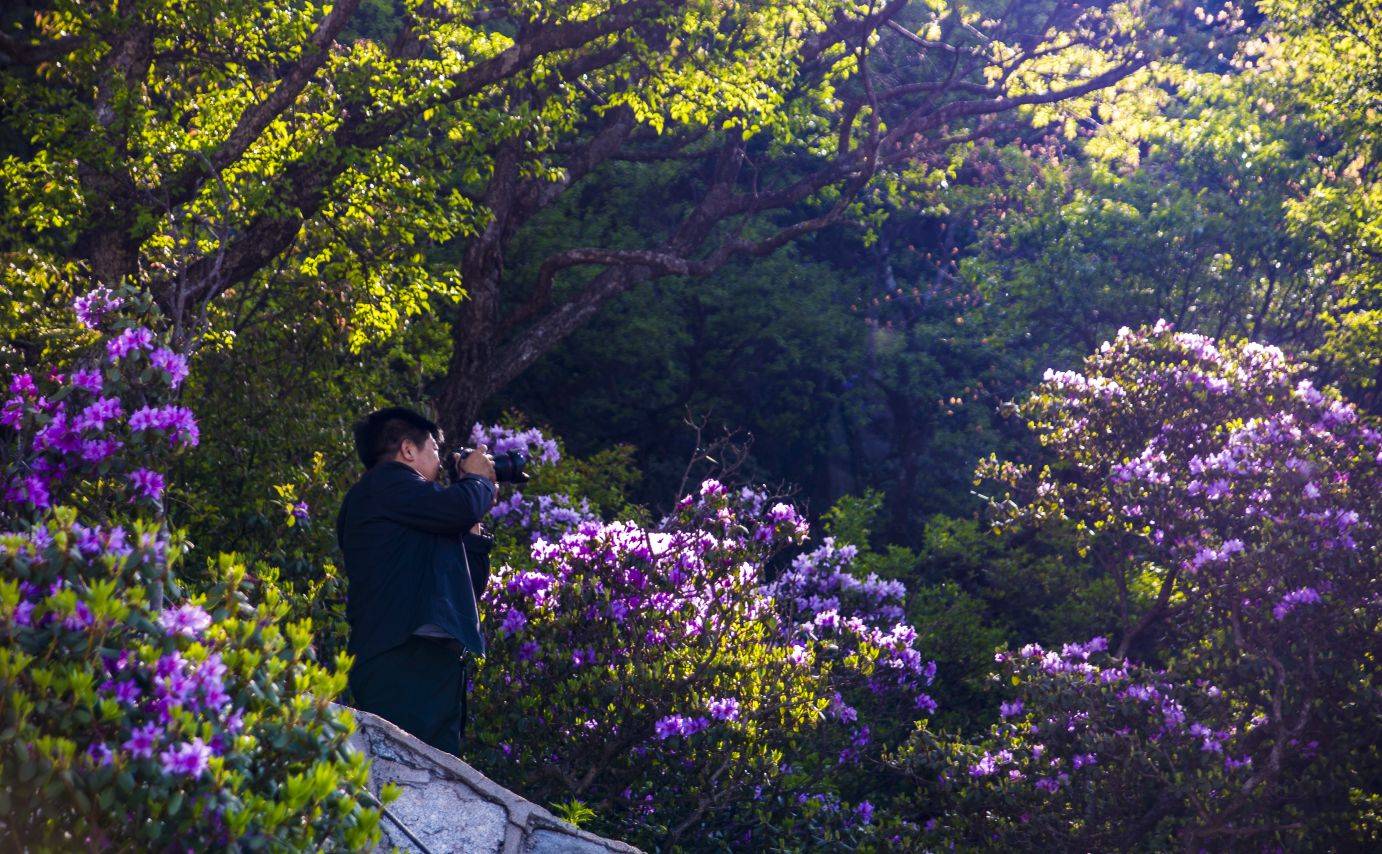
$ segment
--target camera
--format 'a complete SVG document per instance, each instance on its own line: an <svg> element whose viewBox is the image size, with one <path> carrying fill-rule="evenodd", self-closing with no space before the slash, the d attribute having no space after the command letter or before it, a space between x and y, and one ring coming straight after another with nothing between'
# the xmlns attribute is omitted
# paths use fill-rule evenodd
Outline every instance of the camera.
<svg viewBox="0 0 1382 854"><path fill-rule="evenodd" d="M509 451L504 453L493 455L493 460L497 482L522 483L529 481L529 475L524 469L528 461L526 455L518 451ZM453 480L457 480L464 475L460 462L475 450L471 448L462 448L451 456L451 475Z"/></svg>

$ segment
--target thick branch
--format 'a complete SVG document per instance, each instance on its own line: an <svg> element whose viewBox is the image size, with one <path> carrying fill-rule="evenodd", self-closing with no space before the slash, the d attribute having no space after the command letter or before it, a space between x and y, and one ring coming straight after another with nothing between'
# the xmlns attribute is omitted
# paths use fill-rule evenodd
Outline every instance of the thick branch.
<svg viewBox="0 0 1382 854"><path fill-rule="evenodd" d="M433 101L416 103L368 120L366 108L350 110L350 117L338 127L330 142L284 169L284 200L289 212L258 216L231 244L215 255L198 260L188 268L186 278L202 302L209 300L230 284L251 275L292 243L303 221L320 209L330 184L351 165L353 152L374 150L414 120L428 107L462 99L530 67L538 58L554 52L574 49L622 30L636 23L649 9L665 5L654 0L630 0L605 14L583 21L545 26L498 55L454 75L450 89Z"/></svg>

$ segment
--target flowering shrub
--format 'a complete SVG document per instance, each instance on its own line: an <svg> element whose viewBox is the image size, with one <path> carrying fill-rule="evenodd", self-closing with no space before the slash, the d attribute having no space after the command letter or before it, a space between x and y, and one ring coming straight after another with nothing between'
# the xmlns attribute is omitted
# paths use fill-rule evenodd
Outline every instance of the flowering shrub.
<svg viewBox="0 0 1382 854"><path fill-rule="evenodd" d="M378 838L378 814L355 799L368 771L363 757L342 751L351 723L328 705L345 681L312 661L310 624L284 622L289 608L271 587L252 602L243 564L234 555L221 555L202 593L184 597L174 573L186 544L168 525L162 506L169 458L199 441L195 416L168 400L188 372L185 358L161 345L154 332L136 321L150 306L138 294L98 291L76 300L77 319L101 335L91 355L77 354L70 371L54 370L44 377L12 376L4 409L6 491L0 515L6 526L0 546L0 817L6 837L39 848L201 849L230 846L301 848L333 841L354 848Z"/></svg>
<svg viewBox="0 0 1382 854"><path fill-rule="evenodd" d="M1315 388L1279 350L1255 344L1218 342L1160 325L1137 332L1126 330L1086 361L1083 373L1052 373L1021 410L1057 461L1042 469L991 460L980 469L1009 490L997 504L1001 524L1056 521L1075 526L1083 546L1126 579L1136 579L1152 590L1141 613L1126 613L1117 655L1107 656L1103 640L1051 653L1032 646L1002 662L1017 691L978 754L923 740L917 751L921 766L945 766L942 783L961 792L935 826L961 840L1054 841L1095 849L1164 844L1221 846L1252 838L1252 845L1352 847L1379 830L1364 803L1378 795L1370 732L1379 712L1375 656L1382 579L1377 572L1382 456L1380 434L1334 392ZM1141 645L1154 667L1124 661L1131 637L1160 622L1173 643Z"/></svg>
<svg viewBox="0 0 1382 854"><path fill-rule="evenodd" d="M903 703L910 731L913 711L930 707L922 688L934 674L912 646L913 632L898 623L901 586L847 576L849 552L829 544L797 561L777 582L764 585L764 567L776 553L805 539L808 528L793 508L749 489L735 491L708 480L657 525L602 521L587 509L564 516L542 508L580 506L561 495L502 500L494 510L501 541L484 607L490 651L477 676L472 717L479 747L468 756L506 784L546 802L580 801L593 807L605 833L666 845L691 840L730 845L797 836L843 843L874 820L871 802L842 800L842 769L851 774L884 748L870 736L867 713L856 709L861 693L876 693L880 705Z"/></svg>

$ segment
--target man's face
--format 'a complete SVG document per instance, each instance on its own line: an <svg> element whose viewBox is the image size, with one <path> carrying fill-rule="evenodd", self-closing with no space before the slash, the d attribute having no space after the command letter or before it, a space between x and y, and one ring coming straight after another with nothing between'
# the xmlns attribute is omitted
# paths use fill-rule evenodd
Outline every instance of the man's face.
<svg viewBox="0 0 1382 854"><path fill-rule="evenodd" d="M440 449L435 436L429 436L421 448L406 439L400 449L400 459L428 480L435 481L439 478L441 470Z"/></svg>

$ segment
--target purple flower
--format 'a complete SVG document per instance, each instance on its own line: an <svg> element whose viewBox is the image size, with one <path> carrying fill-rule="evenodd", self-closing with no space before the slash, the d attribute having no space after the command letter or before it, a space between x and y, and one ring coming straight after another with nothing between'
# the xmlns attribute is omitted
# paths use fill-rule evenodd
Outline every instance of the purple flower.
<svg viewBox="0 0 1382 854"><path fill-rule="evenodd" d="M66 616L63 621L63 627L69 630L76 631L84 629L93 624L93 616L89 608L85 602L78 601L75 606L73 614Z"/></svg>
<svg viewBox="0 0 1382 854"><path fill-rule="evenodd" d="M25 412L25 403L22 398L16 397L8 400L0 413L0 423L13 429L18 430L21 426Z"/></svg>
<svg viewBox="0 0 1382 854"><path fill-rule="evenodd" d="M145 468L141 468L130 472L127 476L137 496L142 496L155 501L161 498L165 485L164 477L159 473Z"/></svg>
<svg viewBox="0 0 1382 854"><path fill-rule="evenodd" d="M105 428L106 422L120 417L124 413L119 398L103 397L85 407L72 423L71 429L80 432L87 430L101 430Z"/></svg>
<svg viewBox="0 0 1382 854"><path fill-rule="evenodd" d="M10 382L9 390L12 395L19 396L37 396L38 390L33 378L31 374L26 372L13 375Z"/></svg>
<svg viewBox="0 0 1382 854"><path fill-rule="evenodd" d="M680 715L669 715L655 722L655 734L658 739L663 740L676 735L687 736L693 735L707 728L709 724L708 718L700 717L690 718Z"/></svg>
<svg viewBox="0 0 1382 854"><path fill-rule="evenodd" d="M228 705L231 699L224 689L224 679L227 669L219 653L212 653L201 664L192 675L192 682L202 695L202 703L205 708L216 710Z"/></svg>
<svg viewBox="0 0 1382 854"><path fill-rule="evenodd" d="M80 453L83 460L92 463L99 463L111 457L124 444L118 440L106 438L102 439L85 439L80 442Z"/></svg>
<svg viewBox="0 0 1382 854"><path fill-rule="evenodd" d="M38 475L29 475L23 479L23 495L25 500L35 508L41 510L47 509L51 504L51 498L48 488L48 483L46 479Z"/></svg>
<svg viewBox="0 0 1382 854"><path fill-rule="evenodd" d="M740 704L735 697L712 699L707 705L707 709L713 719L723 721L733 721L738 719L740 711Z"/></svg>
<svg viewBox="0 0 1382 854"><path fill-rule="evenodd" d="M119 308L123 303L123 298L113 296L111 291L104 287L99 287L77 298L73 301L73 307L79 321L89 328L96 329L106 314Z"/></svg>
<svg viewBox="0 0 1382 854"><path fill-rule="evenodd" d="M184 775L198 778L206 769L211 752L208 746L199 738L195 738L188 742L182 742L163 751L159 757L164 772L170 775Z"/></svg>
<svg viewBox="0 0 1382 854"><path fill-rule="evenodd" d="M188 603L174 609L165 609L159 616L159 623L168 635L181 635L191 638L197 638L201 632L210 626L211 618L200 606Z"/></svg>
<svg viewBox="0 0 1382 854"><path fill-rule="evenodd" d="M658 739L664 740L678 734L680 728L679 721L679 716L668 716L658 720L655 724L655 734Z"/></svg>
<svg viewBox="0 0 1382 854"><path fill-rule="evenodd" d="M147 758L152 756L156 743L161 732L157 724L149 723L131 733L131 738L122 745L123 749L129 751L133 756Z"/></svg>
<svg viewBox="0 0 1382 854"><path fill-rule="evenodd" d="M293 516L300 521L307 521L310 517L310 509L308 503L304 501L299 501L293 505L291 511Z"/></svg>
<svg viewBox="0 0 1382 854"><path fill-rule="evenodd" d="M1308 604L1318 604L1323 600L1317 591L1311 587L1303 587L1285 595L1273 609L1273 617L1279 621L1283 619L1299 605Z"/></svg>
<svg viewBox="0 0 1382 854"><path fill-rule="evenodd" d="M88 748L87 753L93 764L97 766L109 765L114 759L114 753L110 747L103 742L93 742Z"/></svg>
<svg viewBox="0 0 1382 854"><path fill-rule="evenodd" d="M1021 714L1023 710L1023 704L1022 700L1018 699L1011 702L1004 702L1000 704L1000 717L1005 718L1012 717Z"/></svg>
<svg viewBox="0 0 1382 854"><path fill-rule="evenodd" d="M144 327L135 327L124 330L116 337L107 341L107 355L109 361L114 362L137 350L147 350L152 348L154 337L152 331Z"/></svg>
<svg viewBox="0 0 1382 854"><path fill-rule="evenodd" d="M500 631L505 636L509 636L517 633L523 630L528 621L526 615L522 612L515 608L510 608L506 614L500 626Z"/></svg>
<svg viewBox="0 0 1382 854"><path fill-rule="evenodd" d="M140 431L148 429L156 429L168 431L189 446L197 446L199 439L199 431L193 412L183 407L171 405L159 408L144 407L132 414L129 419L129 426L132 431Z"/></svg>
<svg viewBox="0 0 1382 854"><path fill-rule="evenodd" d="M855 811L861 824L870 824L874 814L874 806L866 800L861 802L855 807Z"/></svg>
<svg viewBox="0 0 1382 854"><path fill-rule="evenodd" d="M1077 770L1086 766L1097 764L1097 755L1093 753L1078 754L1073 757L1072 762L1073 768Z"/></svg>
<svg viewBox="0 0 1382 854"><path fill-rule="evenodd" d="M132 680L124 680L113 683L113 695L118 702L128 706L133 706L141 695L142 692L138 685Z"/></svg>
<svg viewBox="0 0 1382 854"><path fill-rule="evenodd" d="M977 763L969 768L969 773L971 777L982 777L992 775L998 768L994 757L986 752L982 759Z"/></svg>
<svg viewBox="0 0 1382 854"><path fill-rule="evenodd" d="M150 363L168 373L169 383L172 388L177 388L188 375L188 367L186 358L182 355L164 347L160 347L150 354Z"/></svg>
<svg viewBox="0 0 1382 854"><path fill-rule="evenodd" d="M98 370L75 370L70 377L70 382L73 387L98 395L103 389L103 380L101 374Z"/></svg>

